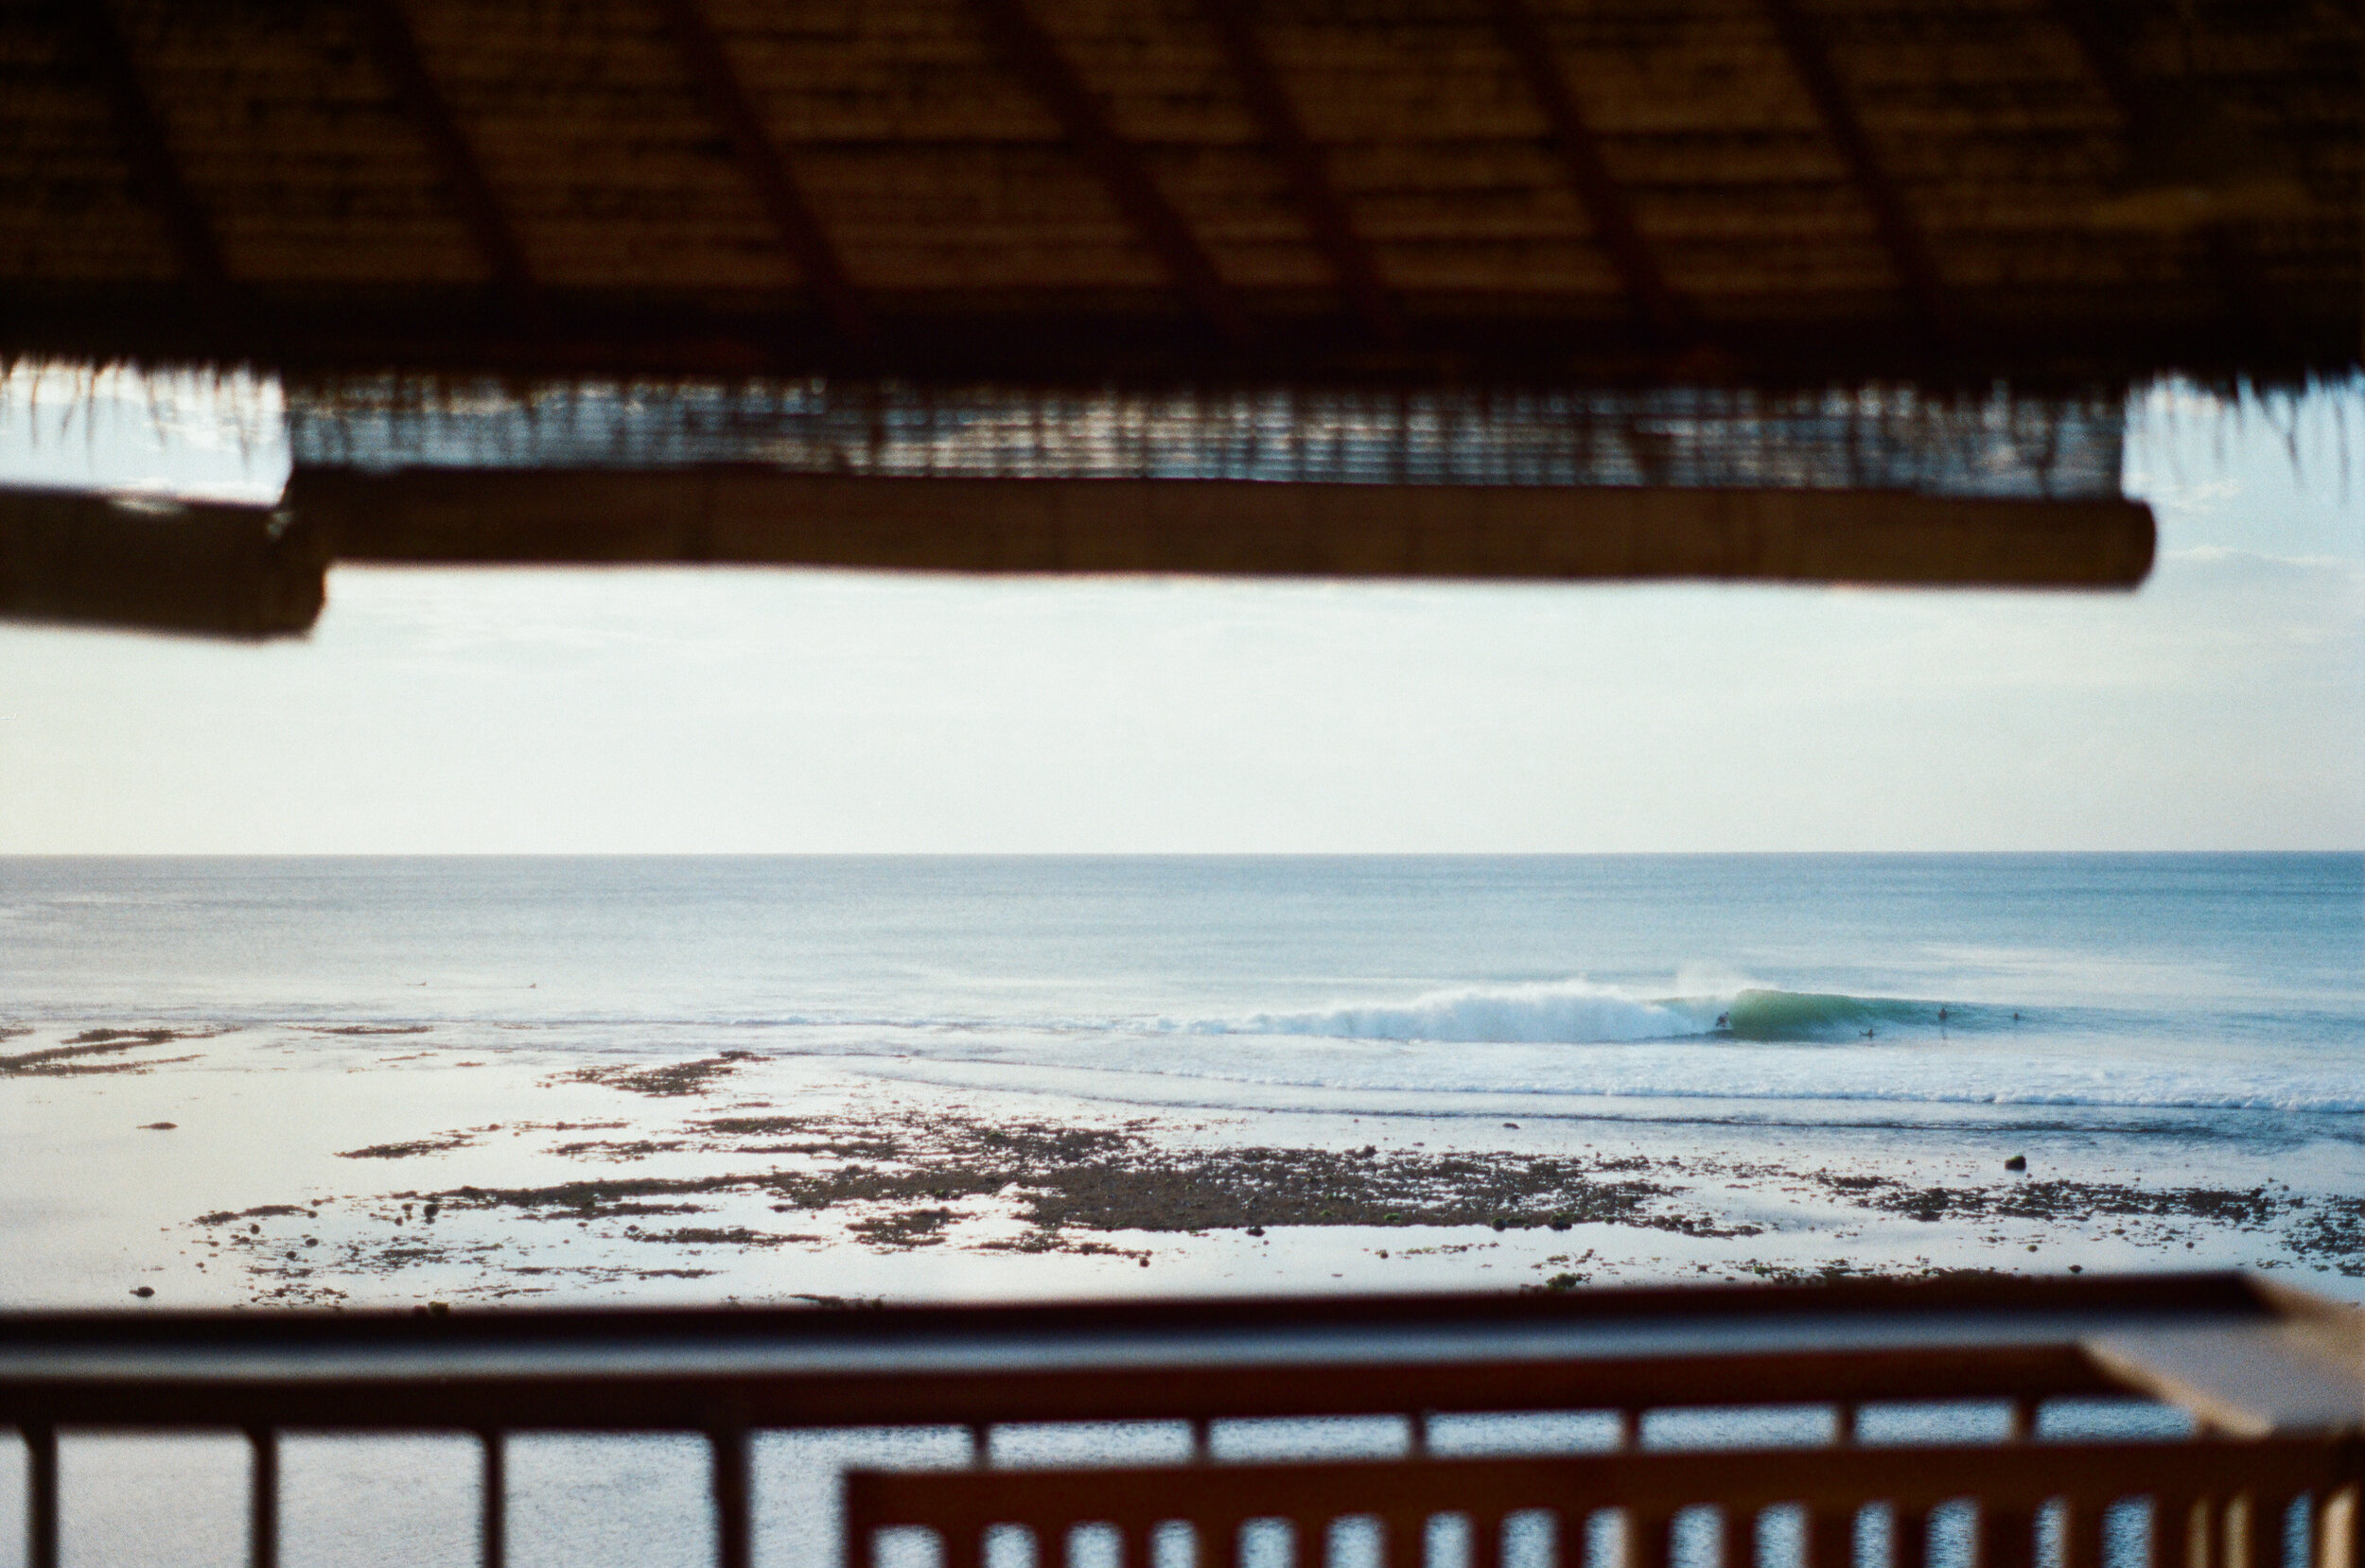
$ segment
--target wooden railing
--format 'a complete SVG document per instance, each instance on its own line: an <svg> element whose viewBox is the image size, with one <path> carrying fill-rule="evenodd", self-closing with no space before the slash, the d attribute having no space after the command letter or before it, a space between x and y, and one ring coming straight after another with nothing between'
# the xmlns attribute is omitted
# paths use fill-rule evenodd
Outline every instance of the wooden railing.
<svg viewBox="0 0 2365 1568"><path fill-rule="evenodd" d="M2046 1402L2143 1390L2127 1372L2147 1342L2239 1344L2247 1366L2276 1368L2268 1341L2306 1315L2288 1298L2232 1275L1595 1292L1551 1297L1334 1298L826 1312L727 1309L397 1314L84 1314L0 1315L0 1420L26 1440L28 1568L57 1568L61 1430L243 1431L251 1446L249 1561L261 1568L279 1561L279 1437L288 1429L474 1433L482 1442L481 1559L497 1568L508 1553L506 1438L521 1431L697 1432L710 1450L715 1561L748 1568L753 1551L752 1445L761 1432L857 1426L968 1427L975 1469L850 1478L850 1568L865 1568L878 1529L912 1524L942 1533L951 1568L974 1568L982 1530L1018 1524L1057 1543L1078 1523L1115 1522L1136 1542L1123 1568L1150 1568L1138 1544L1154 1525L1186 1521L1201 1542L1197 1568L1236 1568L1242 1520L1290 1519L1305 1540L1340 1516L1391 1521L1386 1568L1422 1568L1422 1520L1464 1515L1476 1543L1467 1568L1501 1568L1497 1531L1507 1515L1542 1509L1562 1519L1564 1543L1589 1511L1625 1509L1628 1568L1669 1568L1668 1523L1679 1509L1713 1505L1729 1537L1747 1513L1786 1503L1808 1507L1809 1568L1849 1568L1845 1542L1869 1504L1898 1510L1886 1568L1921 1568L1922 1519L1937 1503L1977 1499L1988 1568L2034 1568L2036 1511L2066 1512L2068 1555L2051 1568L2104 1568L2093 1533L2104 1504L2148 1496L2163 1542L2187 1518L2194 1550L2154 1550L2149 1568L2290 1568L2274 1550L2290 1500L2305 1495L2315 1568L2365 1568L2357 1556L2358 1423L2338 1413L2320 1437L2119 1446L2033 1440ZM997 1426L1110 1421L1188 1422L1199 1464L1043 1472L987 1466ZM1403 1459L1321 1464L1212 1463L1210 1434L1244 1418L1359 1416L1403 1419L1410 1448ZM1620 1452L1585 1456L1462 1459L1427 1452L1432 1415L1604 1410L1618 1416ZM1825 1409L1836 1441L1815 1449L1679 1454L1638 1451L1649 1413L1685 1407L1803 1405ZM1998 1402L2013 1416L1999 1443L1969 1448L1879 1448L1854 1442L1858 1414L1880 1401Z"/></svg>
<svg viewBox="0 0 2365 1568"><path fill-rule="evenodd" d="M1620 1524L1622 1568L1670 1568L1678 1513L1704 1508L1714 1540L1692 1550L1722 1568L1750 1561L1751 1521L1766 1507L1796 1506L1805 1516L1799 1568L1848 1568L1870 1559L1893 1568L1925 1568L1934 1508L1967 1502L1976 1510L1971 1562L1982 1568L2036 1568L2042 1533L2058 1539L2052 1568L2105 1568L2104 1517L2115 1504L2148 1508L2146 1568L2337 1568L2355 1563L2360 1450L2353 1440L2274 1440L1810 1449L1064 1470L850 1473L847 1478L846 1568L876 1568L880 1531L923 1527L941 1540L943 1568L983 1568L987 1532L1014 1526L1031 1537L1036 1568L1062 1568L1074 1532L1097 1525L1116 1532L1118 1568L1150 1568L1153 1533L1187 1527L1197 1568L1243 1568L1243 1526L1272 1520L1289 1531L1298 1568L1321 1564L1333 1524L1365 1518L1380 1526L1380 1568L1426 1568L1431 1520L1458 1519L1467 1532L1466 1568L1502 1568L1505 1520L1537 1514L1552 1524L1536 1568L1581 1568L1590 1517L1614 1511ZM2285 1562L2286 1527L2298 1503L2309 1544L2298 1561ZM1869 1515L1886 1509L1885 1553L1862 1553Z"/></svg>

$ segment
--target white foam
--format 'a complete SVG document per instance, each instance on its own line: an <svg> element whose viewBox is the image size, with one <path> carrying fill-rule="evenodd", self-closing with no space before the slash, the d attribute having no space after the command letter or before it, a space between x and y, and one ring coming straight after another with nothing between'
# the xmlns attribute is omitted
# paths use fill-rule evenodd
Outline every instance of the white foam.
<svg viewBox="0 0 2365 1568"><path fill-rule="evenodd" d="M1399 1003L1352 1003L1305 1012L1256 1014L1242 1019L1200 1019L1180 1027L1190 1033L1290 1035L1385 1040L1536 1044L1623 1042L1678 1037L1701 1033L1697 1022L1668 1005L1634 998L1617 988L1574 979L1505 987L1474 987L1431 991Z"/></svg>

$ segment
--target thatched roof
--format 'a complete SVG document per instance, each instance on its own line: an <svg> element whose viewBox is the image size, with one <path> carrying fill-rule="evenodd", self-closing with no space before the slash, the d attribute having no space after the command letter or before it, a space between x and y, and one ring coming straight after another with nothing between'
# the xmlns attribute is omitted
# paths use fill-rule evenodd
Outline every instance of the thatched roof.
<svg viewBox="0 0 2365 1568"><path fill-rule="evenodd" d="M2120 403L2131 383L2167 371L2289 386L2357 366L2365 288L2358 18L2342 0L0 0L0 354L252 364L282 375L298 470L279 507L154 513L95 497L0 493L0 613L268 635L310 624L326 560L741 561L994 571L1134 570L1506 577L1713 576L1908 584L2128 586L2144 579L2156 538L2148 510L2118 497Z"/></svg>
<svg viewBox="0 0 2365 1568"><path fill-rule="evenodd" d="M2286 380L2356 363L2361 313L2359 61L2356 10L2329 0L7 0L0 20L0 352L249 360L287 371L886 376L905 384L1006 382L1227 386L1600 384L2117 383L2165 369Z"/></svg>

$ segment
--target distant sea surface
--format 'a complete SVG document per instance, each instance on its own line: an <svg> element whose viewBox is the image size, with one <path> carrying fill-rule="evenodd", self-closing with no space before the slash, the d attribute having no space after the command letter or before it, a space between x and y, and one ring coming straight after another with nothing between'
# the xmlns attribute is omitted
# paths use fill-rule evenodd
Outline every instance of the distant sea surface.
<svg viewBox="0 0 2365 1568"><path fill-rule="evenodd" d="M1047 1090L1157 1105L1486 1115L1506 1111L1670 1120L2166 1126L2247 1138L2356 1137L2365 1103L2365 856L2347 854L1544 857L0 859L0 1022L207 1025L309 1031L324 1052L388 1042L340 1031L414 1029L466 1050L706 1054L724 1049L826 1054L887 1077Z"/></svg>

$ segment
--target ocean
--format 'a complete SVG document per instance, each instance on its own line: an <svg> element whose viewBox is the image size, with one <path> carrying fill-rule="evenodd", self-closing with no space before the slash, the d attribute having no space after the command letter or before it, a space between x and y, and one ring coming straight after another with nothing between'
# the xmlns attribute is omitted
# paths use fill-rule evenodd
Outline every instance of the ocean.
<svg viewBox="0 0 2365 1568"><path fill-rule="evenodd" d="M1172 1106L1493 1116L1504 1110L1646 1120L2186 1128L2248 1140L2357 1135L2365 1093L2365 855L2329 853L1494 857L19 858L0 861L0 1019L26 1024L297 1026L329 1053L373 1037L328 1032L431 1026L439 1042L476 1051L706 1054L723 1049L839 1058L883 1077Z"/></svg>
<svg viewBox="0 0 2365 1568"><path fill-rule="evenodd" d="M1156 1293L1561 1289L1585 1284L1988 1270L2251 1268L2355 1299L2365 1288L2355 1228L2365 1166L2365 856L2296 854L1393 858L11 859L0 862L0 1309L727 1300L815 1303ZM530 1433L511 1444L513 1562L688 1565L708 1560L704 1458L689 1438ZM284 1445L285 1562L471 1562L476 1455L464 1440L299 1432ZM66 1560L171 1565L241 1561L243 1451L235 1437L69 1434L62 1444ZM810 1568L836 1561L834 1477L846 1463L961 1464L962 1432L901 1429L768 1435L757 1447L763 1560ZM1340 1170L1373 1184L1356 1211L1170 1215L1176 1195L1278 1202L1239 1170ZM998 1430L995 1459L1175 1458L1187 1433L1144 1426ZM1217 1453L1403 1452L1402 1421L1218 1422ZM997 1151L1045 1128L1100 1141L1088 1181ZM1616 1423L1594 1412L1548 1443L1500 1418L1466 1417L1478 1446L1598 1446ZM2000 1406L1869 1408L1921 1423L1896 1441L1996 1430ZM2111 1403L2087 1414L2127 1437L2181 1433L2174 1412ZM943 1190L885 1198L863 1186L882 1149ZM1790 1441L1780 1410L1725 1417L1723 1442ZM1759 1539L1770 1568L1799 1561L1796 1521L1776 1510ZM0 1516L23 1507L23 1456L0 1435ZM1476 1171L1498 1176L1493 1222L1465 1194ZM1936 1568L1969 1563L1968 1533L1934 1542ZM646 1203L582 1199L622 1178ZM1541 1547L1513 1542L1508 1568L1542 1568ZM1571 1559L1614 1562L1606 1535Z"/></svg>

